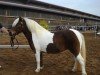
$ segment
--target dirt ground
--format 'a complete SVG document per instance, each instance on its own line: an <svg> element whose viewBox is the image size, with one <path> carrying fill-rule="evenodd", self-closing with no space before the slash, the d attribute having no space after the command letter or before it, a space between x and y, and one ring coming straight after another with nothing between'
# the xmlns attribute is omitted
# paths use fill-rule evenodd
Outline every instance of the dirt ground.
<svg viewBox="0 0 100 75"><path fill-rule="evenodd" d="M35 73L34 71L36 68L36 63L35 59L34 54L31 49L19 49L15 50L7 49L0 49L0 66L1 64L2 68L0 68L0 75L81 75L81 71L73 72L71 70L74 64L73 57L73 55L67 51L57 54L50 54L44 53L44 69L39 73ZM97 37L95 38L94 34L83 34L85 35L87 50L87 59L86 70L88 75L100 75L100 37ZM1 36L0 34L0 44L9 44L9 39L6 38L10 38L9 37L2 34ZM17 37L21 45L22 44L27 44L27 42L23 36L24 35L20 35Z"/></svg>

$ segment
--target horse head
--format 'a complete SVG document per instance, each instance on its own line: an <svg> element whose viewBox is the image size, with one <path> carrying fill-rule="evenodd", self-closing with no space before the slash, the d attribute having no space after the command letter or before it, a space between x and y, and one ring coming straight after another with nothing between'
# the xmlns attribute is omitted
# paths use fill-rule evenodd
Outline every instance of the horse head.
<svg viewBox="0 0 100 75"><path fill-rule="evenodd" d="M14 41L12 40L14 40L16 35L17 35L25 30L25 26L24 25L26 24L25 20L21 17L17 18L13 23L11 29L8 30L9 34L10 38L11 36L11 42L10 40L12 46L13 44L14 46Z"/></svg>
<svg viewBox="0 0 100 75"><path fill-rule="evenodd" d="M24 19L21 17L17 18L13 23L11 29L7 30L9 31L9 35L11 36L15 36L24 31L25 28L24 27L25 23L26 24Z"/></svg>

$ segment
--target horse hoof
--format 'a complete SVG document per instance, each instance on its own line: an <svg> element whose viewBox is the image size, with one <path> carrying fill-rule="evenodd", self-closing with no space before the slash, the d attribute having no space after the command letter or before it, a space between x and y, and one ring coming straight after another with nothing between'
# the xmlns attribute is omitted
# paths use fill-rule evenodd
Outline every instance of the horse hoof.
<svg viewBox="0 0 100 75"><path fill-rule="evenodd" d="M35 72L38 72L36 73L40 72L40 69L36 69Z"/></svg>

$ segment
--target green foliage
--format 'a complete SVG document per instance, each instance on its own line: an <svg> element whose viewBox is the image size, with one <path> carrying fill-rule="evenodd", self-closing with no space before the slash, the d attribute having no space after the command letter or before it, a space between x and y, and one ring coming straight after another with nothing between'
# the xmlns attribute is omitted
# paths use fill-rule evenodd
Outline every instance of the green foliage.
<svg viewBox="0 0 100 75"><path fill-rule="evenodd" d="M43 19L39 21L39 24L46 29L48 29L48 24L46 20Z"/></svg>

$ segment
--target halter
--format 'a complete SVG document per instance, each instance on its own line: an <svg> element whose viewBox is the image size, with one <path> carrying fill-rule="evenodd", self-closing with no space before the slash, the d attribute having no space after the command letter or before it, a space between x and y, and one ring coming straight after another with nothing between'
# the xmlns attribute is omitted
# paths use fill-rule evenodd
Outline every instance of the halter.
<svg viewBox="0 0 100 75"><path fill-rule="evenodd" d="M9 32L10 38L10 43L13 51L14 50L15 50L19 48L19 43L17 39L14 37L16 36L14 36L10 33ZM14 44L15 46L14 41L15 40L16 41L18 46L14 49Z"/></svg>
<svg viewBox="0 0 100 75"><path fill-rule="evenodd" d="M16 41L18 46L18 47L15 48L15 50L19 48L19 43L17 39L14 37L19 34L19 29L18 29L14 31L17 31L15 32L17 33L13 34L9 31L10 39L10 43L13 51L14 49L14 45L15 45L14 41ZM22 24L23 24L21 21L21 26L22 28ZM14 25L18 24L15 22L16 23L12 25ZM22 18L21 17L21 19L22 19ZM17 21L18 21L18 20L17 19Z"/></svg>

